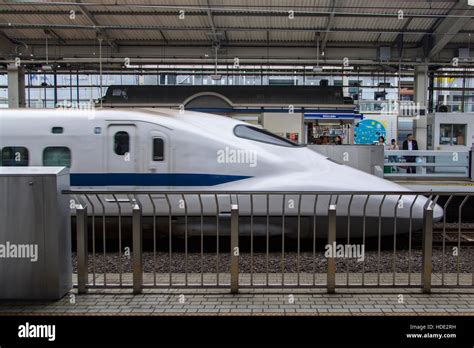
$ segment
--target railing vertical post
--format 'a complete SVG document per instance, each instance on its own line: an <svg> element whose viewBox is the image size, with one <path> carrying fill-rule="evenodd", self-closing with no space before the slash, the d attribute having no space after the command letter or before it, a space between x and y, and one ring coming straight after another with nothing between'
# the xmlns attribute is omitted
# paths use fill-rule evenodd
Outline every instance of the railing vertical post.
<svg viewBox="0 0 474 348"><path fill-rule="evenodd" d="M238 265L239 257L239 210L238 205L233 204L231 207L231 265L230 269L231 277L231 293L234 294L238 293L239 283L239 269Z"/></svg>
<svg viewBox="0 0 474 348"><path fill-rule="evenodd" d="M426 176L427 172L427 167L425 165L427 162L427 158L428 157L424 156L423 155L421 163L424 164L421 168L421 174L424 176ZM418 168L417 166L416 168Z"/></svg>
<svg viewBox="0 0 474 348"><path fill-rule="evenodd" d="M77 263L78 294L84 294L87 292L88 274L88 242L87 219L87 207L82 205L76 206L76 226L77 248Z"/></svg>
<svg viewBox="0 0 474 348"><path fill-rule="evenodd" d="M433 210L430 204L424 208L423 219L423 224L422 265L422 288L424 293L430 293L431 291L432 262L433 230Z"/></svg>
<svg viewBox="0 0 474 348"><path fill-rule="evenodd" d="M474 182L474 146L470 149L469 153L469 157L468 162L469 160L468 169L468 174L472 182L473 180Z"/></svg>
<svg viewBox="0 0 474 348"><path fill-rule="evenodd" d="M336 281L336 271L335 260L334 255L335 251L334 249L331 256L327 258L327 293L335 293ZM336 205L330 205L328 213L328 244L331 249L336 241Z"/></svg>
<svg viewBox="0 0 474 348"><path fill-rule="evenodd" d="M133 255L133 294L140 294L142 291L143 280L142 265L142 210L139 204L133 204L133 216L132 220L133 228L133 235L132 239Z"/></svg>

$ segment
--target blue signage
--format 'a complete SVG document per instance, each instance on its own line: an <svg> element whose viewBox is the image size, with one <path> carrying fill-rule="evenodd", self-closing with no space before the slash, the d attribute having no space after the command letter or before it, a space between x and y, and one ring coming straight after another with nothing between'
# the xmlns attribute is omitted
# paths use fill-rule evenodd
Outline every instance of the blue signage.
<svg viewBox="0 0 474 348"><path fill-rule="evenodd" d="M320 119L363 119L363 115L361 114L347 113L305 113L303 118Z"/></svg>

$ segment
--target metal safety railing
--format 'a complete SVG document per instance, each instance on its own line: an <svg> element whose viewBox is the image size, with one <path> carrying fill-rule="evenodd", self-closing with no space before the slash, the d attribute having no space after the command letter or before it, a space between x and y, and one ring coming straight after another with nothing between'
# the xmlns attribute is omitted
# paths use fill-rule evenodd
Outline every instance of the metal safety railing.
<svg viewBox="0 0 474 348"><path fill-rule="evenodd" d="M384 177L403 177L407 176L414 177L432 177L455 178L470 178L471 174L470 161L470 151L444 151L418 150L414 151L402 150L386 150L384 164L385 168L384 173Z"/></svg>
<svg viewBox="0 0 474 348"><path fill-rule="evenodd" d="M63 193L70 195L72 212L76 219L76 263L78 292L84 293L90 288L131 287L136 294L149 287L225 287L236 293L240 288L257 287L325 287L330 294L342 287L415 287L427 292L439 287L473 288L474 284L474 193L415 192L254 192L182 191L100 191L68 190Z"/></svg>

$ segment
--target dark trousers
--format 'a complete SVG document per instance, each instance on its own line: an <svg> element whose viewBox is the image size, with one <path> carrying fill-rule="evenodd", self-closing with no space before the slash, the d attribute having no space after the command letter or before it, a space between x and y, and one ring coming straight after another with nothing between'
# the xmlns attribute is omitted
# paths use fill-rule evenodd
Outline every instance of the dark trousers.
<svg viewBox="0 0 474 348"><path fill-rule="evenodd" d="M414 174L416 174L416 167L414 166L410 166L408 167L407 168L407 173ZM406 157L406 162L409 163L415 163L416 161L416 157Z"/></svg>

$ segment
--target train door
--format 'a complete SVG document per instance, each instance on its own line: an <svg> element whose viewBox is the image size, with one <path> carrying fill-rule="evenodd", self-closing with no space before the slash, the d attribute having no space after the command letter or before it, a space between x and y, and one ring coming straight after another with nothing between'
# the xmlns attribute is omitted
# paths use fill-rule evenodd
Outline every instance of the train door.
<svg viewBox="0 0 474 348"><path fill-rule="evenodd" d="M147 142L148 155L145 161L146 167L145 169L147 172L159 174L167 174L169 170L171 161L170 154L170 145L169 140L165 133L158 131L154 130L149 133L149 136Z"/></svg>
<svg viewBox="0 0 474 348"><path fill-rule="evenodd" d="M107 149L107 171L110 173L133 173L138 172L138 166L139 162L138 155L139 154L138 143L136 135L136 128L134 124L116 124L108 126Z"/></svg>

